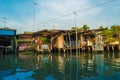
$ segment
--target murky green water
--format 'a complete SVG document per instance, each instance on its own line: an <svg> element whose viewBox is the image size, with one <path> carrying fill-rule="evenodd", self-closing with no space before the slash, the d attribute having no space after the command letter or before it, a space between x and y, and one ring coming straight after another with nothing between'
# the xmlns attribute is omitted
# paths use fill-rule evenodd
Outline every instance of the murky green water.
<svg viewBox="0 0 120 80"><path fill-rule="evenodd" d="M99 54L91 53L80 53L80 54L76 56L75 54L41 54L23 55L19 54L18 56L13 54L11 55L0 55L0 80L120 80L120 53L103 53Z"/></svg>

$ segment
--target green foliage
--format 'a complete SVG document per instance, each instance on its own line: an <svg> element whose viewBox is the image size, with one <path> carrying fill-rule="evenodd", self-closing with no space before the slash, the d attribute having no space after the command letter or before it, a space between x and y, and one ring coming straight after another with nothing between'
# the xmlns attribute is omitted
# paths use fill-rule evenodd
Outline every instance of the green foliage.
<svg viewBox="0 0 120 80"><path fill-rule="evenodd" d="M72 27L71 30L77 30L75 29L79 30L83 30L81 28L77 27Z"/></svg>
<svg viewBox="0 0 120 80"><path fill-rule="evenodd" d="M24 31L24 34L33 34L33 32Z"/></svg>
<svg viewBox="0 0 120 80"><path fill-rule="evenodd" d="M112 26L111 26L110 30L114 33L120 33L120 26L118 25L114 25Z"/></svg>
<svg viewBox="0 0 120 80"><path fill-rule="evenodd" d="M22 52L19 54L26 55L30 55L34 53L29 51L28 51L26 52Z"/></svg>
<svg viewBox="0 0 120 80"><path fill-rule="evenodd" d="M87 30L91 28L87 25L83 25L82 29L85 30Z"/></svg>
<svg viewBox="0 0 120 80"><path fill-rule="evenodd" d="M120 36L120 26L118 25L114 25L110 27L110 29L107 28L107 30L102 31L102 35L106 36L106 37L105 41L112 42L119 40L119 37L118 38L112 37L116 34L119 36Z"/></svg>
<svg viewBox="0 0 120 80"><path fill-rule="evenodd" d="M101 26L97 29L103 29L103 26Z"/></svg>
<svg viewBox="0 0 120 80"><path fill-rule="evenodd" d="M22 40L18 39L20 40L15 39L16 42L33 42L33 40L24 40L20 39Z"/></svg>
<svg viewBox="0 0 120 80"><path fill-rule="evenodd" d="M73 27L70 29L75 30L77 30L75 29L79 27L77 27Z"/></svg>
<svg viewBox="0 0 120 80"><path fill-rule="evenodd" d="M104 36L105 35L112 35L112 31L108 29L106 30L105 30L102 32Z"/></svg>
<svg viewBox="0 0 120 80"><path fill-rule="evenodd" d="M51 43L50 42L50 39L46 38L48 37L43 37L41 38L42 42L42 43L47 44Z"/></svg>
<svg viewBox="0 0 120 80"><path fill-rule="evenodd" d="M108 29L106 30L105 30L101 33L105 36L106 36L105 42L106 41L110 41L112 35L112 31Z"/></svg>
<svg viewBox="0 0 120 80"><path fill-rule="evenodd" d="M108 27L99 26L101 27L97 28L101 30L104 29L108 29Z"/></svg>
<svg viewBox="0 0 120 80"><path fill-rule="evenodd" d="M80 28L78 27L74 27L71 28L72 30L76 30L76 29L77 28L77 30L82 30L86 30L90 29L90 27L86 25L84 25Z"/></svg>
<svg viewBox="0 0 120 80"><path fill-rule="evenodd" d="M102 31L103 32L99 34L104 36L104 42L109 42L120 41L120 25L112 25L109 30L109 27L100 26L98 29L102 30L103 29L107 29ZM76 28L82 30L87 30L91 28L87 25L84 25L80 28L76 27L72 27L72 30L76 30ZM117 35L117 37L114 36Z"/></svg>

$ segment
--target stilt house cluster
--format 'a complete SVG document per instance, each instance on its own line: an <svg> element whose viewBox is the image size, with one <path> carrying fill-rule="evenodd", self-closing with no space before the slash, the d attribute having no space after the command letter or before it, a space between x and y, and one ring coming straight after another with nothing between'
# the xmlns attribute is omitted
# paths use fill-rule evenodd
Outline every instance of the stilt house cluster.
<svg viewBox="0 0 120 80"><path fill-rule="evenodd" d="M95 51L95 50L99 51L103 51L104 49L109 50L111 49L114 50L114 44L107 44L103 41L105 37L102 35L101 34L102 31L106 29L101 29L83 30L51 30L47 30L47 29L34 32L35 33L31 33L17 34L16 36L16 30L10 30L12 29L6 30L0 29L0 50L2 54L4 50L5 51L10 50L17 51L26 51L33 50L42 52L46 51L50 52L52 51L56 51L61 52L61 51L65 52L67 51L72 52L73 50L82 51ZM120 49L119 42L115 42L115 45L117 45L117 48Z"/></svg>

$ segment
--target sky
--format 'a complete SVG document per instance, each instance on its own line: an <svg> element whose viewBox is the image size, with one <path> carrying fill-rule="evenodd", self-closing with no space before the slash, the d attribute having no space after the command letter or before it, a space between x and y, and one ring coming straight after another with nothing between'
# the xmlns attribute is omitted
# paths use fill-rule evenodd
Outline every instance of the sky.
<svg viewBox="0 0 120 80"><path fill-rule="evenodd" d="M17 33L22 33L25 31L37 31L45 29L55 29L68 30L75 26L76 25L77 27L81 27L85 24L89 26L91 30L92 29L96 29L100 27L100 26L109 27L113 25L120 25L120 0L0 0L0 26L1 28L5 27L5 26L13 29L17 29ZM94 6L96 7L92 8L90 8ZM101 4L104 3L106 4ZM100 6L95 6L98 5ZM102 5L99 5L100 4Z"/></svg>

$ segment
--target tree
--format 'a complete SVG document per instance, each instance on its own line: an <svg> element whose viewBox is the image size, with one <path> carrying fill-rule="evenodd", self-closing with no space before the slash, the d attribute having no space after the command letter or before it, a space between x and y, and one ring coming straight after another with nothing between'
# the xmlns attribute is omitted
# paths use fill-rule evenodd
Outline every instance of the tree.
<svg viewBox="0 0 120 80"><path fill-rule="evenodd" d="M90 26L85 25L83 25L82 29L85 30L91 29L88 27Z"/></svg>
<svg viewBox="0 0 120 80"><path fill-rule="evenodd" d="M50 39L49 39L46 37L41 37L42 42L45 44L49 44L50 43Z"/></svg>
<svg viewBox="0 0 120 80"><path fill-rule="evenodd" d="M118 25L115 25L111 26L110 30L114 33L116 33L120 31L120 26Z"/></svg>
<svg viewBox="0 0 120 80"><path fill-rule="evenodd" d="M77 28L77 30L82 30L81 28L75 27L72 27L71 30L76 30L76 29Z"/></svg>
<svg viewBox="0 0 120 80"><path fill-rule="evenodd" d="M104 29L103 26L101 26L97 29Z"/></svg>
<svg viewBox="0 0 120 80"><path fill-rule="evenodd" d="M105 41L110 41L112 34L111 30L107 29L108 30L104 30L102 33L105 37L106 35L106 37Z"/></svg>
<svg viewBox="0 0 120 80"><path fill-rule="evenodd" d="M72 27L71 30L76 30L76 28L78 29L78 27L74 27Z"/></svg>
<svg viewBox="0 0 120 80"><path fill-rule="evenodd" d="M119 39L120 37L120 26L118 25L113 25L113 27L112 25L110 29L114 35L118 35Z"/></svg>

